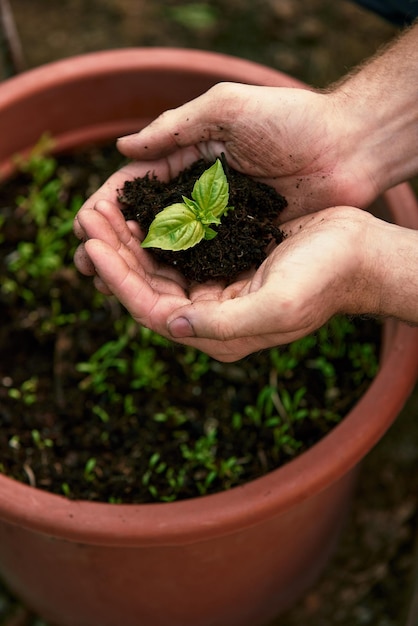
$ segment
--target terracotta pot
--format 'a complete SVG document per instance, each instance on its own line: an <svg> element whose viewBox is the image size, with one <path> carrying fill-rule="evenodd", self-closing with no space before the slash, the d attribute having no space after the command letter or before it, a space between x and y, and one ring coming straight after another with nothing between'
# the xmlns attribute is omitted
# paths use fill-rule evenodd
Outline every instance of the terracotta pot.
<svg viewBox="0 0 418 626"><path fill-rule="evenodd" d="M332 553L345 518L360 461L393 422L414 385L418 369L418 329L388 321L384 357L380 371L366 394L338 427L313 448L279 470L231 491L177 503L140 505L119 505L69 501L0 476L0 573L12 590L30 607L52 625L67 626L253 626L265 623L290 605L312 584ZM133 49L95 53L57 62L25 73L0 85L0 171L6 176L12 169L11 156L30 148L46 130L56 137L58 150L104 140L138 129L160 112L190 99L222 80L295 87L298 83L282 73L242 60L205 52L164 49ZM418 208L410 188L404 184L384 194L383 203L395 221L413 229L418 227Z"/></svg>

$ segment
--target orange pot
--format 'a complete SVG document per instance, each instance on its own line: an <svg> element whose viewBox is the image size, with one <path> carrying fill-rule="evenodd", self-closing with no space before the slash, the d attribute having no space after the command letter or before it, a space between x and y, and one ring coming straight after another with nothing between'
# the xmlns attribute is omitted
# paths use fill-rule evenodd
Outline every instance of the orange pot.
<svg viewBox="0 0 418 626"><path fill-rule="evenodd" d="M265 623L293 603L312 584L333 551L350 502L359 464L395 419L415 383L418 370L418 330L390 320L386 325L384 356L380 371L367 392L341 423L317 445L287 465L244 486L223 493L175 503L138 505L120 505L70 501L0 476L0 575L24 603L53 625L66 626L253 626ZM6 177L13 170L11 155L30 149L46 130L55 136L58 151L103 141L138 129L161 112L187 101L221 80L280 86L300 86L297 81L279 72L251 62L207 52L152 48L99 52L56 62L23 74L0 84L0 173ZM418 228L418 207L409 186L404 184L385 193L382 200L391 220L410 228Z"/></svg>

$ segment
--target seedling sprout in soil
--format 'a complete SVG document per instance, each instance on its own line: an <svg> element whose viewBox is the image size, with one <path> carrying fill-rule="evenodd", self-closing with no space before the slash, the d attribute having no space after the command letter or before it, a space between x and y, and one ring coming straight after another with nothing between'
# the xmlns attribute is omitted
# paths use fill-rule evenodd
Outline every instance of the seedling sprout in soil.
<svg viewBox="0 0 418 626"><path fill-rule="evenodd" d="M279 214L287 205L286 199L271 187L256 181L230 168L222 154L222 164L219 158L212 164L199 160L168 183L163 183L150 173L144 177L126 181L119 193L124 218L137 220L146 236L142 244L159 260L178 268L185 277L198 282L204 282L210 279L232 281L241 272L260 265L266 257L269 245L277 245L284 238L276 223Z"/></svg>
<svg viewBox="0 0 418 626"><path fill-rule="evenodd" d="M229 186L221 163L218 158L212 166L205 170L196 182L191 193L192 199L182 196L183 201L171 205L165 208L157 214L150 226L146 237L142 243L142 247L149 247L175 251L186 250L198 244L203 239L210 240L217 236L217 231L211 228L212 224L218 225L222 222L220 218L234 207L228 206L229 192Z"/></svg>
<svg viewBox="0 0 418 626"><path fill-rule="evenodd" d="M30 485L72 498L119 503L165 502L217 492L242 484L276 468L303 452L333 429L366 389L376 372L380 327L374 321L335 318L317 332L288 346L270 349L233 364L220 363L190 347L176 345L134 322L117 301L97 293L91 281L78 274L71 261L77 243L71 231L72 219L82 200L94 190L108 175L120 165L120 157L110 147L57 158L37 153L22 165L20 175L3 185L0 212L2 227L0 303L2 313L0 375L0 471ZM235 208L221 219L217 236L211 241L203 240L191 250L220 239L223 222L237 213L239 190L230 190L229 204ZM180 176L180 198L191 193ZM163 184L149 177L153 186ZM175 195L171 187L164 197ZM273 234L266 227L269 242Z"/></svg>

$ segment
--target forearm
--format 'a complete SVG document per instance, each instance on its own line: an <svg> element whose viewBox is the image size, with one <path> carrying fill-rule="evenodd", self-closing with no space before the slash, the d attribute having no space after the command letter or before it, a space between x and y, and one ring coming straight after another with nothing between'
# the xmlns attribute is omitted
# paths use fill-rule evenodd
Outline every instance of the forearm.
<svg viewBox="0 0 418 626"><path fill-rule="evenodd" d="M409 28L398 39L360 68L333 87L330 94L341 117L345 130L347 158L357 159L359 167L365 168L379 193L392 186L418 174L418 23Z"/></svg>
<svg viewBox="0 0 418 626"><path fill-rule="evenodd" d="M385 317L393 317L414 324L418 324L418 231L391 224L376 218L371 218L362 240L363 260L359 267L358 279L362 287L362 295L347 306L346 312L351 313L379 315Z"/></svg>

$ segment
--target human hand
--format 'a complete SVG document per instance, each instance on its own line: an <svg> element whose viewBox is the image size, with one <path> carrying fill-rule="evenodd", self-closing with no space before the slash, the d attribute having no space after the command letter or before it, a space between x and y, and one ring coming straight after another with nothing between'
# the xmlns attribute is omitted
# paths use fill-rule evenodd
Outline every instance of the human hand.
<svg viewBox="0 0 418 626"><path fill-rule="evenodd" d="M332 94L322 94L306 89L250 86L232 83L221 83L194 100L174 110L167 111L139 133L121 138L118 142L118 149L133 161L111 176L101 188L87 200L86 205L91 207L100 199L117 202L117 189L123 188L124 180L154 172L161 180L168 180L201 157L212 161L223 151L230 166L277 189L288 200L288 207L281 216L283 220L338 204L366 206L378 193L368 161L361 158L361 142L356 132L350 133L351 117L344 117Z"/></svg>
<svg viewBox="0 0 418 626"><path fill-rule="evenodd" d="M153 161L159 169L164 158L165 170L174 175L180 170L179 164L187 164L201 157L212 160L223 151L230 166L277 189L288 200L288 209L281 215L284 220L313 211L340 204L365 207L378 195L372 162L363 157L364 129L359 127L357 118L351 114L352 108L340 94L315 92L308 89L251 86L233 83L220 83L199 97L176 109L165 112L141 132L118 139L118 148L126 157L137 161L130 166L130 173L147 168L153 170Z"/></svg>
<svg viewBox="0 0 418 626"><path fill-rule="evenodd" d="M171 178L200 157L213 159L223 151L231 166L274 187L287 198L288 207L281 215L283 221L330 206L343 205L365 207L383 191L418 174L418 152L416 148L416 131L418 116L416 104L417 47L418 23L394 40L393 44L342 79L323 94L309 89L251 86L234 83L220 83L199 97L174 110L167 111L140 132L120 139L118 145L121 152L135 161L113 175L85 204L91 207L100 199L117 202L117 193L126 179L153 172L164 181Z"/></svg>
<svg viewBox="0 0 418 626"><path fill-rule="evenodd" d="M76 264L81 272L88 275L97 273L96 284L101 291L114 294L128 310L135 320L167 338L195 347L221 361L234 361L260 349L291 342L317 329L337 312L353 313L374 311L376 291L368 258L370 225L379 221L366 212L348 207L335 207L288 222L282 227L287 236L283 243L273 249L263 264L256 270L227 286L218 283L189 286L177 271L154 263L150 253L140 247L137 225L125 221L117 206L107 201L97 202L96 210L85 208L78 213L76 234L86 241L76 254Z"/></svg>

